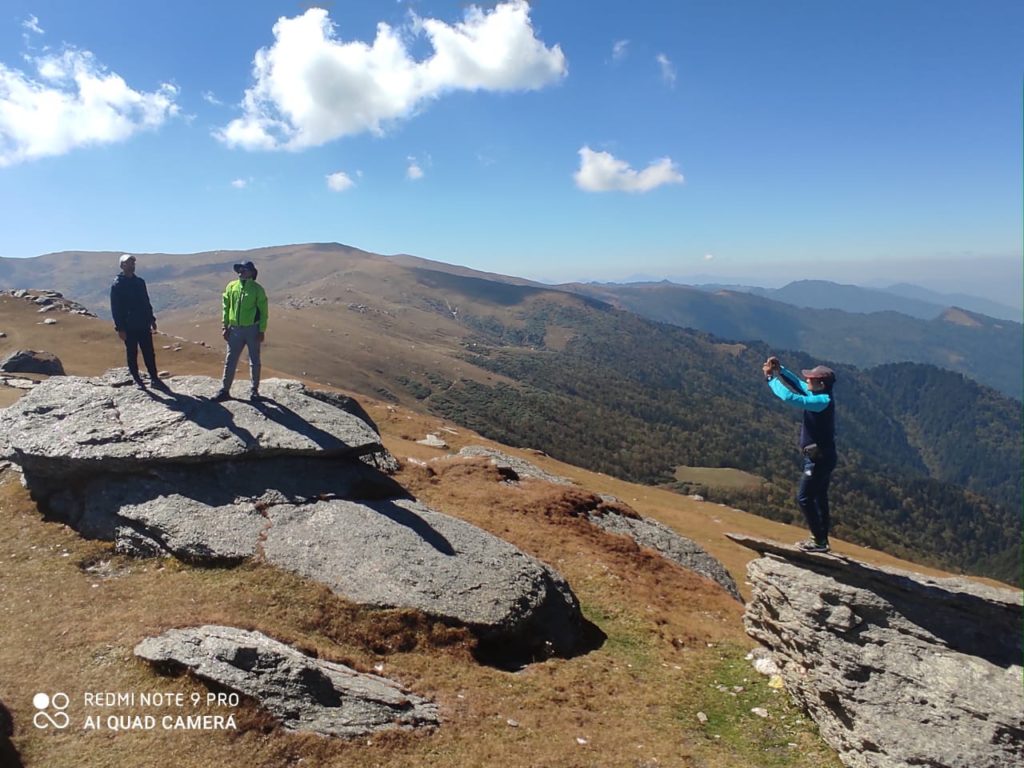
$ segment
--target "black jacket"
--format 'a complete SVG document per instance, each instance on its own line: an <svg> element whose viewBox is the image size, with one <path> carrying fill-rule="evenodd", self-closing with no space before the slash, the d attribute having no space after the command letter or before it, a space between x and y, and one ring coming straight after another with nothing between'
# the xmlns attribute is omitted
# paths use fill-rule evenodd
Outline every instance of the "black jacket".
<svg viewBox="0 0 1024 768"><path fill-rule="evenodd" d="M110 290L111 313L116 331L143 331L151 329L156 320L153 312L145 282L142 278L135 276L129 277L122 273L115 278Z"/></svg>

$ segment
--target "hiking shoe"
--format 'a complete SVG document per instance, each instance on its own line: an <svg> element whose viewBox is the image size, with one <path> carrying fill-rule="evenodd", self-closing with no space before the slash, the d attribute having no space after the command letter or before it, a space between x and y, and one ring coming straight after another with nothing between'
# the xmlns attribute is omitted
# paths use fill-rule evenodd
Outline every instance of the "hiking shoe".
<svg viewBox="0 0 1024 768"><path fill-rule="evenodd" d="M255 403L263 401L264 399L258 392L254 392L249 395L249 402Z"/></svg>
<svg viewBox="0 0 1024 768"><path fill-rule="evenodd" d="M222 389L215 394L211 399L212 401L217 402L222 402L231 399L230 393L227 391Z"/></svg>
<svg viewBox="0 0 1024 768"><path fill-rule="evenodd" d="M798 548L805 552L818 553L826 553L830 552L830 547L827 541L825 542L818 542L812 539L811 539L797 543Z"/></svg>

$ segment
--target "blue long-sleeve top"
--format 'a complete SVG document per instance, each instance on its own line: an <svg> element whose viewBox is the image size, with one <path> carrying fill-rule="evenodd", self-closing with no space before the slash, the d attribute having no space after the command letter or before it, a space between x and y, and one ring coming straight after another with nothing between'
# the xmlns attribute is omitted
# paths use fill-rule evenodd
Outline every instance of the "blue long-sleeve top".
<svg viewBox="0 0 1024 768"><path fill-rule="evenodd" d="M782 366L778 375L769 377L768 382L770 389L779 399L788 404L804 410L800 441L800 448L816 443L823 453L835 453L834 420L834 398L830 387L823 393L812 393L801 379L791 371Z"/></svg>

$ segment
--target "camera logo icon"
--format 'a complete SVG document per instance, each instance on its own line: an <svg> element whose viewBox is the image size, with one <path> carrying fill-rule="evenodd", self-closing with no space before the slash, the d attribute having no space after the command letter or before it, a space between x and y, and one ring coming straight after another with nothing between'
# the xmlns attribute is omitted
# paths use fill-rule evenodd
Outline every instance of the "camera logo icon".
<svg viewBox="0 0 1024 768"><path fill-rule="evenodd" d="M70 718L66 711L70 703L69 697L63 692L54 693L52 696L40 691L32 697L33 704L37 711L33 718L33 723L37 729L53 728L57 730L67 728L70 723Z"/></svg>

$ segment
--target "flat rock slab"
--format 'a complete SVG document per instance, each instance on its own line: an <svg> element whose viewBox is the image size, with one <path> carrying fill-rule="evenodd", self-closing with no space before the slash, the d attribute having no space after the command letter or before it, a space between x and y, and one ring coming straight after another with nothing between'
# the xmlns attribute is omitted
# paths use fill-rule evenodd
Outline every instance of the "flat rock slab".
<svg viewBox="0 0 1024 768"><path fill-rule="evenodd" d="M286 729L351 738L383 730L429 728L439 725L438 709L434 703L403 690L397 683L379 676L358 672L344 665L312 658L261 633L229 627L209 626L171 630L159 636L143 640L135 648L135 655L155 665L183 667L198 677L252 698L279 720Z"/></svg>
<svg viewBox="0 0 1024 768"><path fill-rule="evenodd" d="M1024 764L1024 693L1020 651L1021 593L955 579L938 579L866 564L849 558L800 552L780 543L730 535L735 540L767 554L748 565L748 577L754 592L744 617L748 634L770 649L779 665L787 689L819 724L821 734L847 765L868 768L927 765L936 768L998 768Z"/></svg>
<svg viewBox="0 0 1024 768"><path fill-rule="evenodd" d="M0 458L7 458L22 466L31 485L31 474L62 478L96 472L137 472L158 464L202 463L219 460L287 455L355 456L385 452L372 423L334 401L293 381L271 378L260 385L266 401L257 403L235 400L218 403L209 399L220 386L214 379L195 375L168 380L172 393L137 388L122 374L110 373L100 378L62 377L46 380L6 410L0 426Z"/></svg>

